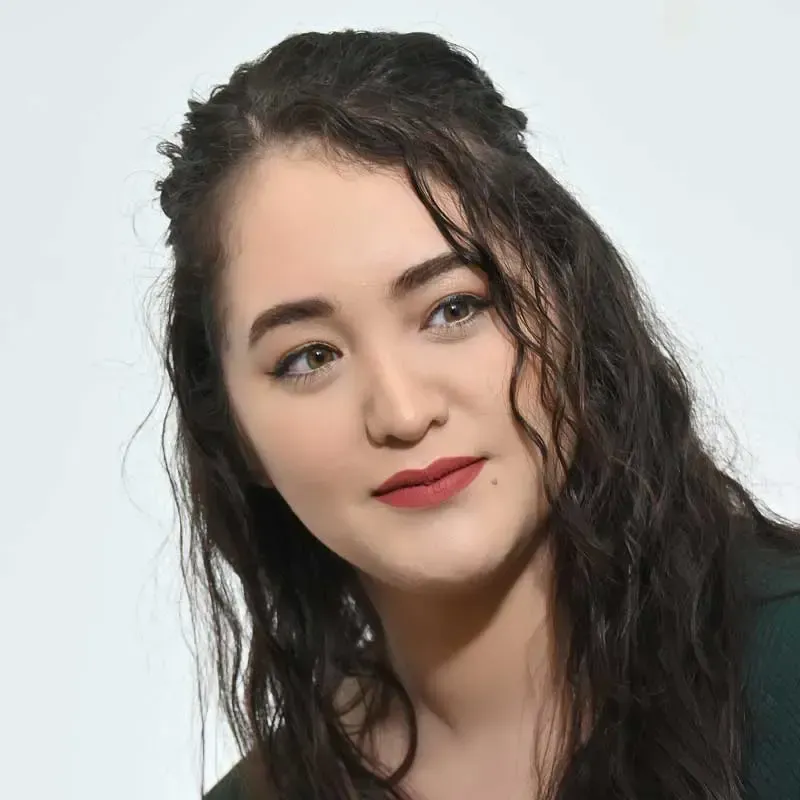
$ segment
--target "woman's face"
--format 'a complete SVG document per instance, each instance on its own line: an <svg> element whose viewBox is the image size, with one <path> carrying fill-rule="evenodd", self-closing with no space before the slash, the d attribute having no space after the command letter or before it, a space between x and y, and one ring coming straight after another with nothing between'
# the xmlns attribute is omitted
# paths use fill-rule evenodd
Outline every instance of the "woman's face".
<svg viewBox="0 0 800 800"><path fill-rule="evenodd" d="M254 448L268 479L314 536L374 581L417 589L452 586L487 578L523 545L546 514L539 455L514 422L507 397L515 346L488 306L488 283L482 271L448 258L450 248L410 186L396 173L334 163L297 151L268 155L246 175L235 196L229 234L230 257L223 286L228 342L224 356L226 383L237 420ZM376 496L376 489L398 471L423 469L439 459L463 458L465 466L430 488ZM539 405L535 371L528 369L519 408L547 440L548 422ZM439 201L457 218L454 206L443 196Z"/></svg>

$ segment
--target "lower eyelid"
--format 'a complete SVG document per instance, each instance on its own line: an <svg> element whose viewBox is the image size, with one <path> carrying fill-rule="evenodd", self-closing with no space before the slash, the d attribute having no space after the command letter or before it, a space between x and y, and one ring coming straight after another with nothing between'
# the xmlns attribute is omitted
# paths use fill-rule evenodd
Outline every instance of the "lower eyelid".
<svg viewBox="0 0 800 800"><path fill-rule="evenodd" d="M486 313L486 309L477 310L469 317L465 320L447 325L437 326L433 326L425 330L426 335L434 339L438 339L444 342L454 342L470 335L473 328L480 325L485 319Z"/></svg>
<svg viewBox="0 0 800 800"><path fill-rule="evenodd" d="M287 381L301 385L321 379L335 366L339 359L336 359L314 370L300 373L287 373L282 377Z"/></svg>

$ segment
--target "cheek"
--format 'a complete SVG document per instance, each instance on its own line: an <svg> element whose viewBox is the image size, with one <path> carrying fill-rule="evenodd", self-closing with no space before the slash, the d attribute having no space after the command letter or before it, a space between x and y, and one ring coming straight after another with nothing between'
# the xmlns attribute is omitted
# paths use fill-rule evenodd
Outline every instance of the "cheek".
<svg viewBox="0 0 800 800"><path fill-rule="evenodd" d="M471 392L492 410L496 412L503 403L507 403L509 384L514 363L514 344L496 322L489 330L482 333L473 346L468 349L459 360L460 371L465 375Z"/></svg>
<svg viewBox="0 0 800 800"><path fill-rule="evenodd" d="M546 433L549 416L544 407L541 395L541 366L536 359L530 357L523 367L517 387L517 405L523 417L537 428L542 435Z"/></svg>
<svg viewBox="0 0 800 800"><path fill-rule="evenodd" d="M319 403L310 398L287 396L249 408L243 416L243 423L257 455L271 482L289 500L312 489L316 494L336 488L337 477L346 474L345 456L352 451L351 433L346 420L338 419L333 408L327 404L323 414Z"/></svg>
<svg viewBox="0 0 800 800"><path fill-rule="evenodd" d="M480 399L483 413L500 423L504 436L508 435L529 452L538 466L542 455L514 419L509 392L515 359L515 341L498 330L495 336L487 337L480 355L476 354L476 362L485 365L484 369L474 371L474 376L471 380L476 394ZM523 418L549 443L552 439L550 427L551 417L541 400L541 365L535 357L529 356L522 368L517 382L516 405Z"/></svg>
<svg viewBox="0 0 800 800"><path fill-rule="evenodd" d="M499 411L508 421L513 422L510 395L510 389L515 360L515 342L505 335L498 331L492 337L488 337L482 348L482 352L474 354L474 362L482 365L481 370L470 370L470 381L475 395L480 397L485 412L496 415ZM540 398L541 381L540 376L540 365L536 359L531 356L523 366L517 382L516 404L522 416L539 430L548 418Z"/></svg>

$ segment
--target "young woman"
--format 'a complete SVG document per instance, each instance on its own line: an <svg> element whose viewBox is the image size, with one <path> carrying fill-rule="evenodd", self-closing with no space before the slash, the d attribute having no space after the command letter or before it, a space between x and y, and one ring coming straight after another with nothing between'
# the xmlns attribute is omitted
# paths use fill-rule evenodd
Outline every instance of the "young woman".
<svg viewBox="0 0 800 800"><path fill-rule="evenodd" d="M743 486L715 461L699 434L688 380L617 250L585 211L526 150L524 113L510 107L470 56L434 35L344 31L294 35L236 72L204 102L192 101L176 142L160 146L171 166L158 185L174 262L166 293L165 363L174 394L177 428L173 483L188 536L188 578L204 587L222 699L244 758L210 793L212 800L319 800L403 797L429 800L800 799L800 548L796 528L762 510Z"/></svg>

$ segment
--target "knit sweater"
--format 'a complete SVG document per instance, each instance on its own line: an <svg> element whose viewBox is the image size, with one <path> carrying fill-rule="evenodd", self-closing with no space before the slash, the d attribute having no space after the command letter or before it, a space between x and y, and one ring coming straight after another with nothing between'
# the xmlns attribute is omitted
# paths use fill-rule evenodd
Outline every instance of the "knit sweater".
<svg viewBox="0 0 800 800"><path fill-rule="evenodd" d="M755 613L749 643L745 687L750 708L749 737L743 772L746 800L800 800L800 569L785 570L773 564L766 569L754 569L752 580ZM257 800L245 797L240 778L240 768L238 764L205 795L204 800Z"/></svg>

